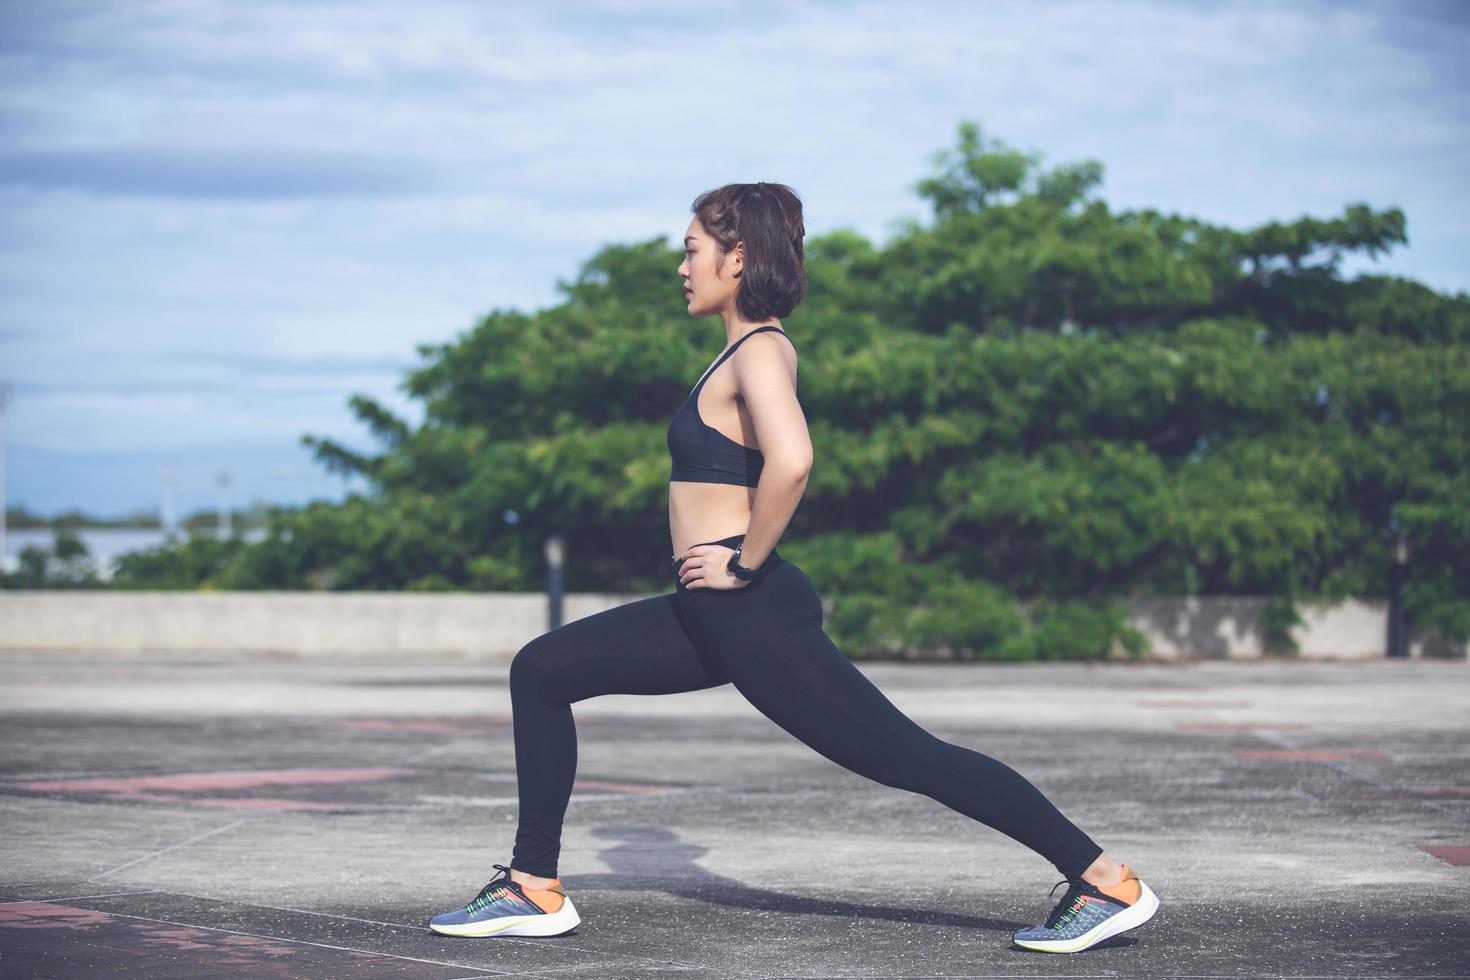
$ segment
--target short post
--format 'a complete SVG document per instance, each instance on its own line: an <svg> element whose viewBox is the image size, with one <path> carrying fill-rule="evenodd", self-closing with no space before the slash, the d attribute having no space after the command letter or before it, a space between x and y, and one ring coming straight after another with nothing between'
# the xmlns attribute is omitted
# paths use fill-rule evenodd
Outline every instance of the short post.
<svg viewBox="0 0 1470 980"><path fill-rule="evenodd" d="M1402 606L1402 588L1407 576L1407 542L1400 530L1397 540L1395 560L1390 570L1390 589L1387 634L1387 657L1392 658L1408 658L1407 625Z"/></svg>
<svg viewBox="0 0 1470 980"><path fill-rule="evenodd" d="M547 563L548 629L553 630L562 625L562 603L564 544L560 535L552 535L545 542L545 555Z"/></svg>

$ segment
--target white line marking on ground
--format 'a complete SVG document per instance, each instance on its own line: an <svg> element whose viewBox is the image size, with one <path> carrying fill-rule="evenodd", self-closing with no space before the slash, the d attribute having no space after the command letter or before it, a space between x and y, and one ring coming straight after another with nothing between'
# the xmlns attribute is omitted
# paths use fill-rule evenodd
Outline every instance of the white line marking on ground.
<svg viewBox="0 0 1470 980"><path fill-rule="evenodd" d="M294 913L319 917L327 917L386 927L409 929L415 931L432 932L428 927L415 924L364 919L359 917L288 907L277 906L256 902L249 902L233 898L220 898L213 896L171 890L162 890L170 895L193 898L207 901Z"/></svg>
<svg viewBox="0 0 1470 980"><path fill-rule="evenodd" d="M430 964L472 969L477 967L463 963L432 960L354 947L342 946L272 935L254 933L173 920L168 920L101 909L92 909L101 914L211 931L311 946L328 949L361 953ZM513 976L518 974L493 971L488 976Z"/></svg>
<svg viewBox="0 0 1470 980"><path fill-rule="evenodd" d="M170 890L156 890L161 893L253 908L269 909L319 917L325 917L434 934L427 926L408 923L389 922L259 903ZM519 942L552 949L586 953L606 958L632 959L699 970L709 970L706 966L671 960L665 957L652 957L626 953L609 953L559 942L553 945L546 942L547 937L528 937L502 936L495 939L496 943ZM578 967L568 967L544 971L522 971L519 975L549 975ZM736 974L751 977L755 974ZM114 914L106 910L94 910Z"/></svg>
<svg viewBox="0 0 1470 980"><path fill-rule="evenodd" d="M249 821L242 818L231 823L200 834L170 846L140 857L131 861L88 878L84 881L94 881L142 862L194 843L198 841L234 828Z"/></svg>

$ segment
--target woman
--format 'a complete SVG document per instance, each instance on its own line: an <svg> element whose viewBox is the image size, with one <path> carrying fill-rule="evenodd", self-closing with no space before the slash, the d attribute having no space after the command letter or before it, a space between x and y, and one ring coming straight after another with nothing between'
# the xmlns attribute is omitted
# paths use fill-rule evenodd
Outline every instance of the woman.
<svg viewBox="0 0 1470 980"><path fill-rule="evenodd" d="M623 605L564 625L531 641L513 659L510 676L520 812L511 866L495 864L500 873L467 905L431 919L434 931L459 936L551 936L573 929L581 919L557 877L560 835L577 763L572 703L605 694L670 694L731 684L763 714L826 758L882 784L923 794L1010 836L1054 862L1070 887L1043 924L1014 932L1014 943L1037 950L1077 952L1149 919L1159 903L1149 888L1108 855L1016 771L987 756L939 739L905 716L824 634L822 602L806 574L774 548L803 495L813 454L797 391L797 354L781 323L805 294L802 203L787 185L762 183L726 185L696 199L680 267L690 316L722 318L727 344L674 416L666 440L672 458L669 509L675 591Z"/></svg>

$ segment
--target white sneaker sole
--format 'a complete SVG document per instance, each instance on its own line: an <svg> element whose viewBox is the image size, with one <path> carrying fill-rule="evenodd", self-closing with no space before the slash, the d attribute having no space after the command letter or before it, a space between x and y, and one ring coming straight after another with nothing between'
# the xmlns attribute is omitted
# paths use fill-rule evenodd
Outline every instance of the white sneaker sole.
<svg viewBox="0 0 1470 980"><path fill-rule="evenodd" d="M538 915L506 916L479 922L472 922L454 925L429 924L430 930L446 935L468 937L532 936L543 937L559 935L576 927L582 919L568 896L557 912Z"/></svg>
<svg viewBox="0 0 1470 980"><path fill-rule="evenodd" d="M1016 945L1033 950L1062 953L1079 952L1121 933L1143 924L1153 917L1159 906L1159 899L1144 882L1140 881L1141 891L1139 899L1127 909L1115 915L1083 935L1068 940L1025 940L1011 939Z"/></svg>

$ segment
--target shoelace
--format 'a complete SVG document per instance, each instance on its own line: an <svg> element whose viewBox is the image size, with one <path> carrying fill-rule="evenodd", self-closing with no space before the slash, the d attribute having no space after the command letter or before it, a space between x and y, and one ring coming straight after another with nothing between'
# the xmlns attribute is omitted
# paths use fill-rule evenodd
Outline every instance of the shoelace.
<svg viewBox="0 0 1470 980"><path fill-rule="evenodd" d="M466 911L471 913L492 903L500 893L508 888L510 867L494 863L493 868L500 869L500 873L496 875L466 907Z"/></svg>
<svg viewBox="0 0 1470 980"><path fill-rule="evenodd" d="M1084 904L1081 897L1087 884L1079 879L1064 879L1054 884L1048 896L1052 895L1059 884L1071 883L1068 889L1049 915L1044 926L1061 930L1080 911Z"/></svg>

